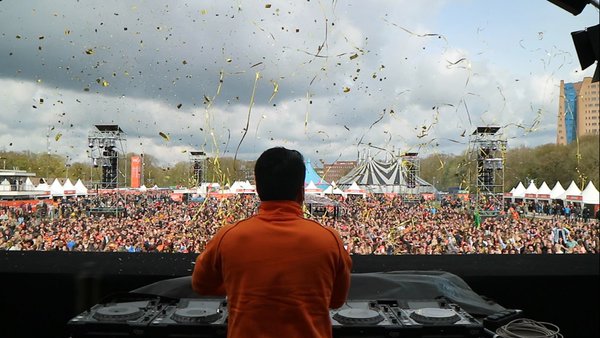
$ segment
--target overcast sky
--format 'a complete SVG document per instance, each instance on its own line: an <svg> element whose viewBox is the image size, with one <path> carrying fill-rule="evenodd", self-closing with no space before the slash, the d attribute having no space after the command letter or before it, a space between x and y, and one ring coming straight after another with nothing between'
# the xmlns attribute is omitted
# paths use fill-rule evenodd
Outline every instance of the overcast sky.
<svg viewBox="0 0 600 338"><path fill-rule="evenodd" d="M555 143L559 81L575 82L593 74L594 66L582 71L569 33L598 24L598 10L590 5L576 17L545 0L351 1L334 0L244 1L0 0L0 150L46 152L68 156L75 161L87 161L87 137L95 124L117 124L127 133L126 152L154 154L165 166L189 159L189 150L202 150L213 156L232 156L253 161L264 149L279 145L299 150L312 162L356 159L359 153L381 158L387 153L415 151L423 155L466 151L470 134L476 126L500 125L510 147Z"/></svg>

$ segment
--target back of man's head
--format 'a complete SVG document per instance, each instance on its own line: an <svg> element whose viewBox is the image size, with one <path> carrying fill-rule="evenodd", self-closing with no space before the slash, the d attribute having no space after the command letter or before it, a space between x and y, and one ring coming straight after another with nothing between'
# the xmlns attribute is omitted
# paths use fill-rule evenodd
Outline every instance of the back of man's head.
<svg viewBox="0 0 600 338"><path fill-rule="evenodd" d="M298 151L288 149L281 147L276 147L267 150L260 155L255 164L255 175L257 192L262 201L281 200L288 200L297 201L304 188L305 170L305 166L303 157Z"/></svg>

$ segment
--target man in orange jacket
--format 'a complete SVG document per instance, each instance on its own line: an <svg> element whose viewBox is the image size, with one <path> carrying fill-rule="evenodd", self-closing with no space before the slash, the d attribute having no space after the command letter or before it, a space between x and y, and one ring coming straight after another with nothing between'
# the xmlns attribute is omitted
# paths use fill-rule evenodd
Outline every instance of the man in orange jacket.
<svg viewBox="0 0 600 338"><path fill-rule="evenodd" d="M288 338L331 337L332 333L329 309L342 306L348 294L350 283L351 260L337 231L303 217L305 167L303 157L298 151L277 147L265 151L258 159L255 166L256 189L261 201L258 213L252 217L224 227L214 236L196 262L192 277L192 287L198 293L204 295L226 295L228 299L228 337L284 337Z"/></svg>

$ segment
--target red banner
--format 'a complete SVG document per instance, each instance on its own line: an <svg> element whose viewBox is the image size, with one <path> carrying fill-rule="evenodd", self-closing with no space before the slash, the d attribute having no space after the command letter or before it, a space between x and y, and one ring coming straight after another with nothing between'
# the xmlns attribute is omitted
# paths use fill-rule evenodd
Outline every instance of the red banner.
<svg viewBox="0 0 600 338"><path fill-rule="evenodd" d="M582 196L580 195L567 195L566 198L566 200L573 201L582 201Z"/></svg>
<svg viewBox="0 0 600 338"><path fill-rule="evenodd" d="M540 199L550 199L550 194L537 194L537 198Z"/></svg>
<svg viewBox="0 0 600 338"><path fill-rule="evenodd" d="M140 186L141 172L141 157L136 155L131 157L131 188L139 188Z"/></svg>

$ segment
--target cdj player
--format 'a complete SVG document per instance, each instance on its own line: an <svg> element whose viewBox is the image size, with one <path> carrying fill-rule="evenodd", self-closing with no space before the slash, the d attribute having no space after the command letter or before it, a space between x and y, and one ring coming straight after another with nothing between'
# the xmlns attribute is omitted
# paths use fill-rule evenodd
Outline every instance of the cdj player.
<svg viewBox="0 0 600 338"><path fill-rule="evenodd" d="M72 338L126 336L198 338L219 337L227 337L227 304L225 299L213 299L195 298L175 300L155 299L124 301L113 301L97 305L70 320L68 326ZM465 338L482 338L484 331L482 324L455 304L448 302L443 299L433 300L348 300L341 308L330 311L333 333L333 337L383 337L430 338L440 337Z"/></svg>

